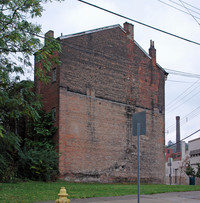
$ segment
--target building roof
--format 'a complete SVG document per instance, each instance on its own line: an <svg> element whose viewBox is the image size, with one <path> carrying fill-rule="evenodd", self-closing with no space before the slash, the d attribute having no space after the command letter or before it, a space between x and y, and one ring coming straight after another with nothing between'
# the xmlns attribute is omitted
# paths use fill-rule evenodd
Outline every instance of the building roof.
<svg viewBox="0 0 200 203"><path fill-rule="evenodd" d="M191 142L195 141L200 140L200 138L198 138L194 139L187 142Z"/></svg>
<svg viewBox="0 0 200 203"><path fill-rule="evenodd" d="M120 24L115 24L117 25L113 25L99 28L90 30L77 33L66 35L58 37L60 40L70 38L84 35L93 33L106 30L115 28L120 27L118 28L122 29L122 31L126 33L126 31L122 28Z"/></svg>
<svg viewBox="0 0 200 203"><path fill-rule="evenodd" d="M59 37L57 38L61 40L71 38L80 36L89 34L101 31L117 28L120 28L125 34L126 32L126 30L119 24L114 24L116 25L107 26L99 28L86 31L76 33L67 35L62 35ZM150 59L152 59L151 55L150 57L149 54L134 40L134 42L143 53ZM166 74L164 75L168 75L168 74L165 70L165 69L161 67L157 62L156 65Z"/></svg>

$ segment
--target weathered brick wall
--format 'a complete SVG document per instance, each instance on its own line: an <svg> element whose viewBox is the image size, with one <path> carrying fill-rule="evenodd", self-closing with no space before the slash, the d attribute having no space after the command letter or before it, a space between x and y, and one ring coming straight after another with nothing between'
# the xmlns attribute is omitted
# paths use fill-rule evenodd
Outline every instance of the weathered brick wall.
<svg viewBox="0 0 200 203"><path fill-rule="evenodd" d="M62 50L60 57L62 64L59 69L60 73L59 77L59 97L58 101L59 145L60 158L59 165L61 176L67 180L84 181L116 182L121 181L136 181L137 166L136 157L136 137L132 136L131 116L134 112L147 111L147 136L141 136L141 178L142 182L148 182L163 183L165 175L164 140L164 85L165 75L163 71L156 66L155 60L152 62L151 58L144 53L138 45L134 43L120 27L114 28L90 33L61 40ZM49 86L42 90L47 102L47 106L52 106L53 98L50 98L54 91L58 91L53 89Z"/></svg>
<svg viewBox="0 0 200 203"><path fill-rule="evenodd" d="M96 97L103 98L110 100L126 103L126 89L125 89L127 81L126 80L126 76L127 72L126 67L126 63L121 63L119 56L123 55L127 55L127 50L125 46L120 46L120 42L124 36L122 35L122 31L120 28L115 31L108 30L103 32L98 33L94 33L90 35L84 35L80 37L71 38L61 41L71 44L76 45L74 49L67 46L63 46L63 51L61 55L63 62L61 68L62 73L61 76L61 85L65 87L67 86L69 90L86 94L88 88L94 88ZM117 43L111 44L112 38L114 38ZM125 60L122 56L122 60L126 61L126 57Z"/></svg>
<svg viewBox="0 0 200 203"><path fill-rule="evenodd" d="M114 166L122 157L126 148L126 129L126 119L124 115L125 111L124 110L125 106L105 101L79 94L66 91L66 89L62 89L61 92L60 107L60 124L59 133L60 137L59 144L60 154L61 152L60 161L60 171L63 176L70 175L83 176L84 179L88 177L91 179L95 178L97 182L101 175L109 172L109 168ZM74 178L78 180L78 177Z"/></svg>
<svg viewBox="0 0 200 203"><path fill-rule="evenodd" d="M60 157L59 166L61 175L65 180L82 181L98 181L102 182L129 181L136 181L137 162L136 141L136 137L132 137L130 121L126 111L127 106L123 104L96 98L67 91L66 89L62 88L60 92L60 110L59 147ZM154 135L160 131L159 125L154 134L148 132L152 132L152 127L149 121L151 122L152 112L147 112L147 136L141 136L141 147L140 151L141 157L141 182L154 182L158 183L163 181L163 169L162 163L164 157L162 153L163 139L163 135L157 136ZM155 119L154 123L162 125L160 122Z"/></svg>
<svg viewBox="0 0 200 203"><path fill-rule="evenodd" d="M68 90L86 94L88 88L94 89L96 97L124 103L131 103L145 108L152 109L152 102L157 107L163 109L164 101L163 91L164 91L164 73L157 68L159 67L153 67L152 62L140 49L132 40L128 39L125 33L119 28L112 29L103 31L66 39L62 39L63 45L63 50L61 56L62 60L61 73L61 80L60 85L68 88Z"/></svg>
<svg viewBox="0 0 200 203"><path fill-rule="evenodd" d="M164 74L140 48L131 40L127 38L126 33L119 28L106 30L63 40L63 50L60 56L62 60L60 83L61 87L60 96L60 129L59 131L60 139L59 143L61 155L60 160L60 170L63 177L68 180L87 181L93 180L102 182L125 181L135 181L137 168L136 137L132 137L131 115L135 112L143 111L147 111L147 136L141 136L141 180L144 182L164 182L165 171L164 164Z"/></svg>

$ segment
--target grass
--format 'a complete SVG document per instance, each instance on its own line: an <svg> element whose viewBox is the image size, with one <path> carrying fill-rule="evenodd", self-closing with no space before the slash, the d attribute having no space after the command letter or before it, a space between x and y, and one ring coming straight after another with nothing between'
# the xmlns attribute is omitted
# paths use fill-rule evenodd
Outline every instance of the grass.
<svg viewBox="0 0 200 203"><path fill-rule="evenodd" d="M77 198L99 197L106 196L119 196L137 194L137 185L133 184L99 184L95 183L91 184L87 183L71 183L63 181L51 182L46 183L44 182L40 182L28 181L30 182L8 183L0 183L0 203L11 203L9 202L17 203L29 203L42 201L53 200L57 200L60 187L64 186L67 190L70 199ZM197 186L185 185L141 185L141 194L150 194L170 192L192 191L200 191L200 185Z"/></svg>

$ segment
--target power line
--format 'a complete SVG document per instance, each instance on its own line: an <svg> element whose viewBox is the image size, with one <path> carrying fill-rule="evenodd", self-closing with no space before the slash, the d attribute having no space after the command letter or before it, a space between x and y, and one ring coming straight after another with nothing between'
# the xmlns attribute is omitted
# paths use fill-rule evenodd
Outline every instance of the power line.
<svg viewBox="0 0 200 203"><path fill-rule="evenodd" d="M167 3L160 0L157 0L160 2L168 6L173 8L186 14L190 15L191 14L178 8L174 6L172 6L172 5ZM200 17L194 16L199 19L200 19ZM178 5L181 5L177 3L175 3ZM199 12L198 14L200 15Z"/></svg>
<svg viewBox="0 0 200 203"><path fill-rule="evenodd" d="M96 8L112 14L125 19L129 20L142 25L155 30L169 35L175 37L186 41L194 44L200 45L200 43L198 42L193 41L182 37L168 32L157 28L141 22L130 18L114 12L98 6L82 0L77 0L79 1L86 4Z"/></svg>
<svg viewBox="0 0 200 203"><path fill-rule="evenodd" d="M192 120L193 118L199 115L200 115L200 111L199 113L200 109L200 106L199 106L193 110L189 113L183 117L181 117L180 122L181 120L181 125L185 125L188 121L189 123L188 119ZM170 125L167 127L166 126L166 130L173 128L171 127L175 128L176 124L175 122L174 124ZM185 123L182 122L183 120L184 122Z"/></svg>
<svg viewBox="0 0 200 203"><path fill-rule="evenodd" d="M181 1L185 4L183 5L184 4L180 4L172 0L167 0L171 2L172 2L172 3L184 8L185 10L185 7L190 11L197 14L198 15L200 15L200 13L196 11L194 11L194 10L189 8L185 6L187 4L183 1ZM160 0L157 1L161 1L160 2L172 7L185 13L189 15L191 15L189 13L182 11L184 10L178 9L178 8L173 6L170 4L168 4ZM198 10L200 10L200 9L196 8ZM194 8L196 7L191 6Z"/></svg>
<svg viewBox="0 0 200 203"><path fill-rule="evenodd" d="M169 111L167 112L169 113L175 110L176 109L180 108L181 106L190 100L194 97L198 95L200 92L197 93L189 98L183 102L181 103L183 104L177 104L177 106L176 106Z"/></svg>
<svg viewBox="0 0 200 203"><path fill-rule="evenodd" d="M198 10L200 10L200 9L189 4L188 4L185 2L181 0L181 3L181 4L178 3L172 0L168 0L171 2L184 8L188 8L186 9L199 15L200 15L200 13L189 8L185 6L186 5L190 5L190 7L192 7ZM180 1L180 0L179 0L179 1ZM183 5L183 4L184 4L184 5Z"/></svg>
<svg viewBox="0 0 200 203"><path fill-rule="evenodd" d="M169 148L175 145L188 138L192 136L198 132L200 131L200 129L198 129L198 130L189 135L177 142L171 145L166 147L167 148Z"/></svg>
<svg viewBox="0 0 200 203"><path fill-rule="evenodd" d="M169 102L166 106L166 107L168 111L168 113L181 106L187 101L195 96L197 95L195 95L191 97L180 105L178 104L180 103L176 103L175 107L174 104L174 103L178 101L178 99L181 103L183 98L184 100L186 97L187 96L190 94L200 86L198 83L200 80L199 78L198 80L191 85L185 90L174 99ZM182 75L191 77L195 76L193 74L189 74L184 72L180 72L180 75ZM194 85L198 84L199 85L194 88L188 93L187 93ZM179 72L175 71L175 74L178 74ZM186 93L188 94L184 95Z"/></svg>
<svg viewBox="0 0 200 203"><path fill-rule="evenodd" d="M197 84L200 79L199 79L191 85L185 90L180 94L173 100L169 102L166 106L167 107L171 108L169 107L172 106L174 103L175 102L180 98L181 101L182 97L185 97L190 94L193 90L198 89L196 88L200 86L198 86L187 94L188 95L183 96L181 96L185 94L183 93L185 93L189 90L196 84Z"/></svg>
<svg viewBox="0 0 200 203"><path fill-rule="evenodd" d="M174 70L165 68L166 71L172 74L186 77L196 78L200 78L200 75L198 74L196 74L185 72Z"/></svg>
<svg viewBox="0 0 200 203"><path fill-rule="evenodd" d="M166 82L170 82L183 83L195 83L193 82L185 81L177 80L173 80L167 79ZM200 83L199 81L198 83Z"/></svg>
<svg viewBox="0 0 200 203"><path fill-rule="evenodd" d="M198 24L199 26L200 24L197 20L195 16L191 14L193 13L190 12L190 9L187 8L184 3L180 0L179 0L183 6L193 18Z"/></svg>
<svg viewBox="0 0 200 203"><path fill-rule="evenodd" d="M189 6L198 10L200 10L200 8L198 8L184 1L182 1L184 4L189 5Z"/></svg>

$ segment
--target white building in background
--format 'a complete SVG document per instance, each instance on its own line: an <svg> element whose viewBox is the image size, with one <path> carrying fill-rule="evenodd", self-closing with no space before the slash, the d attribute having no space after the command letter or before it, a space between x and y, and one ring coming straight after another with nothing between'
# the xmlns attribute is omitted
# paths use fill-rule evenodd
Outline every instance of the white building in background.
<svg viewBox="0 0 200 203"><path fill-rule="evenodd" d="M190 163L193 168L196 168L196 164L199 163L200 163L200 138L198 138L193 140L192 140L188 142L189 146L189 147Z"/></svg>
<svg viewBox="0 0 200 203"><path fill-rule="evenodd" d="M165 152L166 158L166 184L189 184L189 178L185 173L185 167L187 162L190 162L191 166L191 167L195 169L196 172L197 168L197 163L200 163L200 137L196 139L190 140L188 143L188 150L186 150L186 145L184 141L181 141L181 148L180 152L175 151L177 150L176 146L175 146L171 148L166 148ZM195 183L196 185L200 185L200 178L195 177Z"/></svg>
<svg viewBox="0 0 200 203"><path fill-rule="evenodd" d="M191 167L195 169L196 172L197 168L197 163L200 163L200 138L195 139L191 140L188 143L189 149L190 161ZM196 184L200 184L200 178L196 178Z"/></svg>
<svg viewBox="0 0 200 203"><path fill-rule="evenodd" d="M189 157L188 150L186 150L186 145L184 141L181 141L180 144L180 151L178 152L175 150L177 149L176 147L172 148L168 148L165 150L166 160L166 184L188 184L189 182L189 178L185 173L185 163L188 161Z"/></svg>

